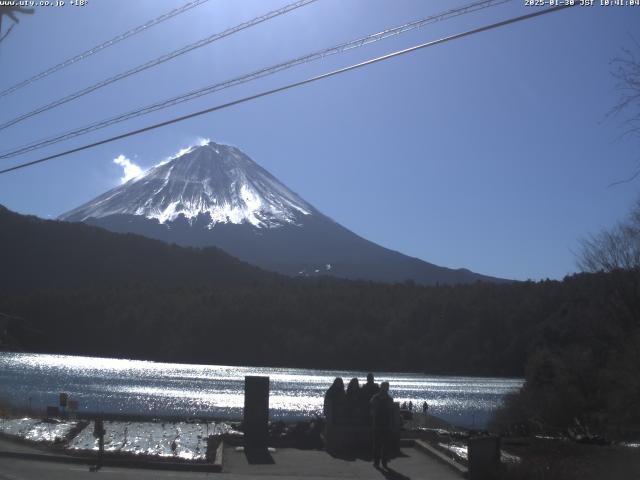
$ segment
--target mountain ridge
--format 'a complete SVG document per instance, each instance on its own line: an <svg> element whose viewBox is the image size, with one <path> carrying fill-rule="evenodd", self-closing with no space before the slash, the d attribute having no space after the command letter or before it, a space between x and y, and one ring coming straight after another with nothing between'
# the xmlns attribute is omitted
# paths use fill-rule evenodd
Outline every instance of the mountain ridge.
<svg viewBox="0 0 640 480"><path fill-rule="evenodd" d="M309 276L326 274L342 278L390 282L414 281L421 284L454 284L481 281L501 282L505 280L479 274L466 269L452 269L435 265L376 244L352 232L315 208L236 147L208 141L154 167L141 176L109 191L59 217L67 221L81 221L121 233L129 232L184 246L203 247L213 245L240 259L262 268L291 276Z"/></svg>
<svg viewBox="0 0 640 480"><path fill-rule="evenodd" d="M181 155L153 167L142 175L108 191L89 202L60 216L61 220L80 221L120 214L127 214L156 219L160 223L172 222L182 214L188 220L207 212L211 218L208 228L212 228L219 223L241 224L247 222L257 228L271 228L294 222L298 215L307 215L320 213L298 195L287 188L267 171L235 147L209 142L188 150Z"/></svg>
<svg viewBox="0 0 640 480"><path fill-rule="evenodd" d="M265 271L241 261L216 247L201 249L180 247L160 241L131 234L120 234L85 224L42 219L35 216L18 214L0 205L0 264L9 275L0 275L0 290L6 291L60 288L86 288L149 284L165 286L223 283L249 283L255 281L270 281L284 277Z"/></svg>

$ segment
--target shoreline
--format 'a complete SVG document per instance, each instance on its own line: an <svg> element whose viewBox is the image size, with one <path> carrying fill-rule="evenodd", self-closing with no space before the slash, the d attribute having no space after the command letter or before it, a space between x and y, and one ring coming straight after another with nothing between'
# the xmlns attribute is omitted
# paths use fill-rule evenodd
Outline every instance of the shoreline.
<svg viewBox="0 0 640 480"><path fill-rule="evenodd" d="M179 470L221 471L223 450L230 452L237 451L237 447L243 445L243 433L233 427L228 430L214 429L206 436L204 424L191 424L196 420L180 417L177 423L148 416L138 417L141 421L134 421L130 415L127 420L106 420L105 426L108 433L102 465ZM548 439L533 436L524 438L501 437L501 467L511 475L533 466L570 464L578 459L585 462L592 456L602 459L619 458L627 465L640 448L640 442L636 449L624 444L614 444L603 446L585 445L573 442L567 438ZM92 423L86 419L68 419L67 423L76 424L62 440L37 441L17 435L0 433L0 456L29 459L90 464L97 464L99 458ZM470 437L487 432L461 429L433 415L424 416L421 412L415 412L410 420L404 421L401 432L401 447L412 447L434 457L440 457L460 469L468 469L467 442ZM296 424L271 418L269 444L279 450L303 451L310 450L325 451L324 445L304 445L296 440L301 437L279 435L282 426L290 432L295 430ZM180 448L173 451L166 449L175 437ZM194 448L196 436L191 430L199 428L201 435L197 437L198 448ZM145 445L155 445L156 449L144 450ZM37 418L24 419L33 422L45 422ZM224 425L231 427L239 421L231 421ZM165 450L157 449L162 442ZM190 457L182 453L196 453ZM129 441L127 441L127 427L129 431ZM143 442L148 436L148 444Z"/></svg>
<svg viewBox="0 0 640 480"><path fill-rule="evenodd" d="M0 395L11 410L43 415L47 406L58 406L58 392L65 392L75 405L77 418L86 418L101 415L105 418L138 421L154 418L174 421L186 418L229 422L238 421L242 416L244 377L255 374L270 377L270 398L270 415L274 421L302 421L322 412L324 394L335 377L365 379L361 372L241 367L227 367L218 365L162 364L146 361L133 362L126 360L57 355L0 353L0 367L7 368L9 382ZM374 372L377 381L390 381L391 395L400 403L411 403L418 408L425 400L431 406L430 411L452 424L481 429L486 428L487 421L506 395L520 388L522 380L508 380L486 377L427 376L420 374L395 374ZM39 386L45 381L48 386L45 390Z"/></svg>
<svg viewBox="0 0 640 480"><path fill-rule="evenodd" d="M420 370L412 370L408 369L402 370L364 370L359 368L316 366L298 366L271 364L254 365L240 364L224 364L192 363L175 359L155 359L131 357L120 357L109 354L102 355L75 353L67 353L44 351L18 351L0 350L0 354L47 355L67 357L74 357L93 358L105 360L120 360L124 361L199 367L243 368L254 369L312 370L335 373L346 372L357 373L364 378L369 371L374 371L376 378L391 375L416 375L440 378L450 378L491 379L519 381L524 382L524 377L492 374L457 373L453 372L445 373L433 373Z"/></svg>

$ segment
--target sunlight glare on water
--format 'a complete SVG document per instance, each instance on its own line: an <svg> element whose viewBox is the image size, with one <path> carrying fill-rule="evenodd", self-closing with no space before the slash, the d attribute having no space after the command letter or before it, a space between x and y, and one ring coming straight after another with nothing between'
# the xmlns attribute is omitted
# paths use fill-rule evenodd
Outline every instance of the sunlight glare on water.
<svg viewBox="0 0 640 480"><path fill-rule="evenodd" d="M244 400L244 377L249 374L270 376L270 414L272 418L300 418L322 413L323 395L336 376L342 376L346 383L353 377L358 377L362 385L367 372L252 367L217 366L159 363L146 361L58 355L11 353L0 353L0 400L15 406L44 410L47 405L57 405L59 392L66 392L79 403L79 411L86 413L96 412L152 416L171 416L231 419L241 417ZM388 373L375 373L377 381L390 381L392 395L397 402L412 402L418 410L425 400L429 405L429 412L455 424L482 427L507 394L520 388L523 380L472 377L430 376L420 374Z"/></svg>

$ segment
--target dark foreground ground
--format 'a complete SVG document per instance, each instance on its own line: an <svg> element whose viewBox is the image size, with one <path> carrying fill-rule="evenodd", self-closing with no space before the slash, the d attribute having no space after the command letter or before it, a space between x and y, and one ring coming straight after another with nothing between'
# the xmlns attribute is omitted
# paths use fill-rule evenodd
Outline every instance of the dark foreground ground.
<svg viewBox="0 0 640 480"><path fill-rule="evenodd" d="M217 478L228 479L277 479L281 480L302 478L311 480L346 479L382 479L405 480L409 479L456 480L463 478L448 467L428 455L413 448L402 449L402 455L392 461L388 470L377 470L367 459L338 459L318 450L279 449L270 454L270 463L250 464L245 454L230 446L224 449L223 469L222 473L177 472L158 470L104 467L97 472L90 472L88 465L42 460L26 460L0 456L0 480L70 480L101 477L111 479L181 479ZM14 450L24 453L41 451L30 447L0 438L0 450Z"/></svg>
<svg viewBox="0 0 640 480"><path fill-rule="evenodd" d="M457 480L463 478L460 472L435 457L439 454L452 455L445 449L439 449L435 454L417 444L421 441L435 447L456 436L451 426L433 416L426 419L419 413L407 426L414 428L404 434L417 439L413 446L402 447L402 454L391 462L388 470L376 470L366 456L350 458L335 458L321 450L307 450L295 448L279 448L259 460L248 458L245 453L237 450L230 438L222 447L221 472L169 471L166 465L158 468L129 468L116 461L96 472L90 472L90 465L77 458L71 460L58 449L0 436L0 480L45 480L94 478L97 474L107 478L138 479L186 479L218 476L230 479L348 479L381 479L404 480L410 479ZM602 480L640 480L640 448L630 448L619 445L605 446L578 444L567 440L530 438L502 438L503 453L518 457L520 461L503 463L500 480ZM19 457L25 454L39 457L28 459ZM421 431L418 427L428 426L431 431ZM453 463L465 464L464 460Z"/></svg>
<svg viewBox="0 0 640 480"><path fill-rule="evenodd" d="M631 448L619 446L606 446L577 444L568 441L532 439L521 445L511 445L503 441L503 449L520 457L522 461L517 464L509 465L503 473L504 480L532 480L536 479L553 480L640 480L640 448Z"/></svg>

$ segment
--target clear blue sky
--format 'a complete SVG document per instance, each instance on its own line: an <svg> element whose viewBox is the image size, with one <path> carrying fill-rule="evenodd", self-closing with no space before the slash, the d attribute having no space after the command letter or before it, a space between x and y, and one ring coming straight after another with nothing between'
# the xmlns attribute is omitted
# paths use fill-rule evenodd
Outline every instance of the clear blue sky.
<svg viewBox="0 0 640 480"><path fill-rule="evenodd" d="M119 184L123 171L113 160L122 155L146 169L202 137L236 145L324 213L360 235L382 245L445 267L466 267L485 274L520 279L560 278L575 271L575 253L580 238L623 219L638 193L640 181L609 188L610 183L632 175L638 163L640 144L617 141L619 120L602 121L617 98L608 62L630 44L630 34L640 38L640 7L578 7L428 49L304 87L9 174L0 176L0 203L18 212L52 218ZM0 132L0 151L324 47L470 2L413 0L323 0L210 45ZM42 7L22 20L0 46L0 90L186 2L182 0L90 0L85 7ZM213 0L0 100L0 121L5 121L52 100L169 51L288 3L280 0ZM412 45L534 10L515 0L511 3L429 26L414 32L200 99L2 163L7 166L172 117Z"/></svg>

